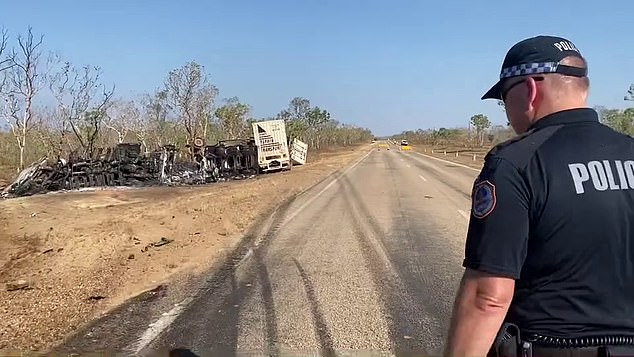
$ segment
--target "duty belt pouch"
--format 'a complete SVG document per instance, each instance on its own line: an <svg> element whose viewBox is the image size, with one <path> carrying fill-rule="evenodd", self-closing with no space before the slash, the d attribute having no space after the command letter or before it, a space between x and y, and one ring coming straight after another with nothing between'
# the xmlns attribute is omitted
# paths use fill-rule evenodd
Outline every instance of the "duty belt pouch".
<svg viewBox="0 0 634 357"><path fill-rule="evenodd" d="M598 357L630 357L634 356L634 346L628 345L618 346L609 345L611 346L605 346L599 347L598 352Z"/></svg>
<svg viewBox="0 0 634 357"><path fill-rule="evenodd" d="M520 330L517 325L510 323L504 323L500 329L496 337L487 357L520 357L523 355L522 350L522 344Z"/></svg>

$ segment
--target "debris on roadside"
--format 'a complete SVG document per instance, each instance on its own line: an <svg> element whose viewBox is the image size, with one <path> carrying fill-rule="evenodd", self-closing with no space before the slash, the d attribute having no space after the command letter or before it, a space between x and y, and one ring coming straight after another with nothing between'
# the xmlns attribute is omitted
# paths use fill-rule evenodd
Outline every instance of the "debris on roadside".
<svg viewBox="0 0 634 357"><path fill-rule="evenodd" d="M160 240L149 244L142 248L141 252L145 252L149 250L149 248L154 247L159 247L170 243L173 242L173 239L169 239L165 237L161 237L161 239Z"/></svg>
<svg viewBox="0 0 634 357"><path fill-rule="evenodd" d="M16 280L18 281L6 283L6 290L8 291L27 290L33 289L26 280Z"/></svg>
<svg viewBox="0 0 634 357"><path fill-rule="evenodd" d="M173 242L173 239L169 239L165 237L160 237L162 238L158 241L150 244L155 247L159 247L163 245L169 244L169 243Z"/></svg>
<svg viewBox="0 0 634 357"><path fill-rule="evenodd" d="M139 296L135 297L141 301L150 301L156 298L161 298L166 296L167 292L167 288L165 285L161 284L154 288L146 291L138 295Z"/></svg>

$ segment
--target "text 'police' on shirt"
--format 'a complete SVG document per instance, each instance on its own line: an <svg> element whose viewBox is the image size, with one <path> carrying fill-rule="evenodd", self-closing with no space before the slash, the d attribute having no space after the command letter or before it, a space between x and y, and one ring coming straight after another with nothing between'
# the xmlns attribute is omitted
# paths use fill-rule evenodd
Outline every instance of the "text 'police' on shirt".
<svg viewBox="0 0 634 357"><path fill-rule="evenodd" d="M628 160L623 162L619 160L615 160L611 162L607 160L601 161L591 161L586 164L580 163L574 163L568 165L574 184L577 195L585 193L584 186L584 182L590 181L596 190L600 191L611 190L621 190L634 189L634 160Z"/></svg>

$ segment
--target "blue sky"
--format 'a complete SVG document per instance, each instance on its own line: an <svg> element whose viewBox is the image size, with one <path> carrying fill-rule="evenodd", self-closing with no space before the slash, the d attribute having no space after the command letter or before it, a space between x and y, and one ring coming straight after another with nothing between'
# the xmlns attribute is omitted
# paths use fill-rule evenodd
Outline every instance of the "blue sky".
<svg viewBox="0 0 634 357"><path fill-rule="evenodd" d="M116 83L118 96L127 97L151 91L161 85L168 71L193 60L203 64L223 98L236 96L252 106L255 117L272 116L284 108L292 97L301 96L326 109L338 120L370 128L377 135L393 134L408 129L465 126L472 114L485 113L496 124L506 123L504 114L494 101L480 101L480 96L495 82L506 50L520 39L539 34L560 35L571 39L588 59L592 84L590 103L622 108L634 103L622 101L626 91L634 79L634 71L628 65L633 57L631 15L634 11L634 1L588 1L584 7L580 1L558 0L541 5L537 2L479 1L296 0L249 0L208 1L122 0L98 1L7 1L0 12L0 22L12 35L25 32L30 24L37 34L45 34L45 48L57 51L72 63L102 66L105 83Z"/></svg>

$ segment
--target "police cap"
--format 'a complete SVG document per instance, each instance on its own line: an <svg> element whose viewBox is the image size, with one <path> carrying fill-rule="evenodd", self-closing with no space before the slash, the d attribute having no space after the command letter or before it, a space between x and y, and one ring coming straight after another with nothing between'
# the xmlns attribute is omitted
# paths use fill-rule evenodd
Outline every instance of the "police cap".
<svg viewBox="0 0 634 357"><path fill-rule="evenodd" d="M499 81L487 92L483 95L481 99L497 99L501 100L501 85L505 79L514 77L540 73L558 73L571 76L582 77L587 76L587 68L572 67L560 64L561 60L570 56L583 57L577 47L571 41L560 37L541 35L522 40L511 47L507 53L502 66Z"/></svg>

